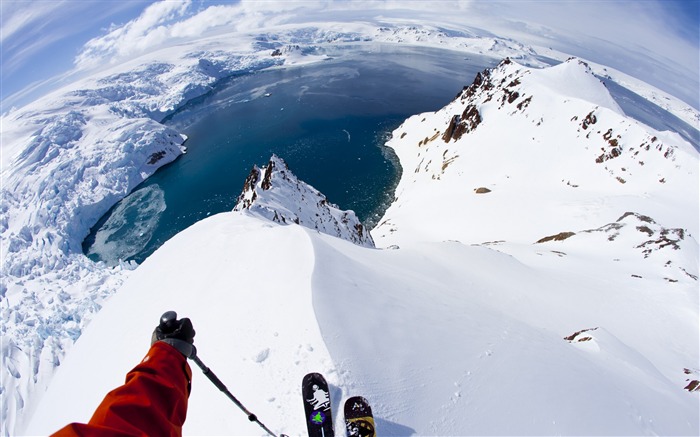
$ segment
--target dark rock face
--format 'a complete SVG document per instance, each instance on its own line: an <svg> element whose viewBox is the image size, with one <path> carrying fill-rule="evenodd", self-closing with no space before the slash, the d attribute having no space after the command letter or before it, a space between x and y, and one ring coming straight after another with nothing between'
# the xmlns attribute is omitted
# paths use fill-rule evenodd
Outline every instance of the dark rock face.
<svg viewBox="0 0 700 437"><path fill-rule="evenodd" d="M581 124L581 126L584 130L588 129L588 127L594 124L596 124L597 120L597 117L595 116L593 111L591 111L584 119Z"/></svg>
<svg viewBox="0 0 700 437"><path fill-rule="evenodd" d="M561 233L554 235L542 238L536 242L537 244L544 243L550 241L562 241L567 239L575 235L575 233L573 232L561 232Z"/></svg>
<svg viewBox="0 0 700 437"><path fill-rule="evenodd" d="M451 120L447 128L442 137L445 142L449 142L453 137L456 128L459 123L460 119L459 115L454 115Z"/></svg>
<svg viewBox="0 0 700 437"><path fill-rule="evenodd" d="M655 220L648 216L633 212L627 212L614 222L597 229L582 231L586 233L604 232L609 234L608 240L613 241L619 236L620 232L624 227L633 225L638 232L644 235L643 241L635 246L636 249L642 249L642 253L646 259L655 252L665 249L680 250L683 242L688 234L686 230L681 228L666 228L659 225Z"/></svg>
<svg viewBox="0 0 700 437"><path fill-rule="evenodd" d="M475 105L469 105L462 114L462 118L468 129L467 132L475 130L478 125L483 121L478 110Z"/></svg>
<svg viewBox="0 0 700 437"><path fill-rule="evenodd" d="M445 132L443 133L442 138L446 143L453 139L456 140L460 139L464 134L475 130L482 120L479 112L475 105L469 105L460 116L459 114L453 116Z"/></svg>
<svg viewBox="0 0 700 437"><path fill-rule="evenodd" d="M255 165L244 182L243 190L237 199L237 205L241 205L241 209L248 209L254 202L257 197L254 189L257 184L259 177L260 169ZM246 198L245 193L253 192L251 198Z"/></svg>
<svg viewBox="0 0 700 437"><path fill-rule="evenodd" d="M167 152L165 151L160 151L154 153L150 155L149 159L147 162L148 165L153 165L155 164L166 156Z"/></svg>
<svg viewBox="0 0 700 437"><path fill-rule="evenodd" d="M261 184L261 188L264 190L268 190L272 187L271 181L272 173L275 167L275 163L272 159L266 168L265 173L263 180Z"/></svg>
<svg viewBox="0 0 700 437"><path fill-rule="evenodd" d="M595 331L599 328L597 327L593 328L589 328L578 331L570 335L571 336L564 337L564 340L568 341L569 343L578 342L590 341L593 338L589 335L581 336L579 335L589 332Z"/></svg>
<svg viewBox="0 0 700 437"><path fill-rule="evenodd" d="M466 87L463 91L461 95L461 99L463 100L472 98L477 92L482 90L487 91L492 89L493 85L490 81L491 74L491 70L486 69L482 72L479 72L470 86Z"/></svg>

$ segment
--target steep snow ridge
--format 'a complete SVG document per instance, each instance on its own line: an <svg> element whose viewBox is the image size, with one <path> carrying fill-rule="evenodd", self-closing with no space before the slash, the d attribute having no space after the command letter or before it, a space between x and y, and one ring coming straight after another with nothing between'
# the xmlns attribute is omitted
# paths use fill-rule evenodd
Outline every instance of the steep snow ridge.
<svg viewBox="0 0 700 437"><path fill-rule="evenodd" d="M368 231L362 224L353 211L343 211L328 201L326 197L316 189L300 180L291 172L285 162L274 154L267 165L261 169L255 166L246 180L241 194L234 209L236 211L248 210L254 215L283 224L295 223L366 247L374 247L374 243Z"/></svg>
<svg viewBox="0 0 700 437"><path fill-rule="evenodd" d="M698 397L683 391L683 367L677 369L678 355L688 359L693 351L666 350L662 345L688 342L693 318L678 312L686 303L679 293L670 293L657 303L645 298L653 287L625 288L624 279L607 270L601 278L561 273L554 275L492 249L453 242L407 244L399 250L374 250L293 224L282 225L244 211L219 214L201 221L166 243L137 269L117 295L108 301L62 364L26 432L44 435L73 420L87 420L104 393L122 382L123 374L137 362L148 347L148 335L161 311L173 308L194 321L199 355L250 410L275 431L297 436L306 432L299 394L300 378L308 371L323 371L330 381L336 424L342 424L341 405L346 397L361 394L371 401L380 435L696 434ZM256 435L260 433L195 367L185 435ZM648 311L668 311L676 316L658 322ZM132 322L130 330L115 330L123 324L126 313ZM596 320L596 330L572 336ZM659 365L659 357L671 354L671 366ZM646 335L645 326L661 331L659 337ZM87 387L74 385L80 379L94 381ZM651 342L650 353L639 346ZM625 326L643 333L630 335ZM665 376L672 370L679 378Z"/></svg>
<svg viewBox="0 0 700 437"><path fill-rule="evenodd" d="M609 79L641 96L647 100L662 108L685 122L697 131L700 131L700 113L697 109L661 90L650 86L646 83L636 78L608 66L586 60L586 63L589 65L596 75ZM533 50L540 55L548 58L555 59L565 62L571 55L563 53L548 47L535 46Z"/></svg>
<svg viewBox="0 0 700 437"><path fill-rule="evenodd" d="M594 75L587 63L577 59L572 59L553 67L536 70L532 68L528 70L531 77L526 79L529 92L539 95L542 88L559 96L578 99L615 111L621 115L625 115L618 105L598 79Z"/></svg>
<svg viewBox="0 0 700 437"><path fill-rule="evenodd" d="M241 402L275 430L281 425L298 435L305 426L298 390L302 376L311 369L325 373L330 383L336 385L335 369L326 349L313 313L310 283L315 261L309 235L302 226L283 226L241 211L215 215L198 223L167 242L141 265L96 316L58 369L42 402L25 431L30 435L48 434L72 421L87 421L105 393L123 382L124 374L141 359L147 350L153 325L164 311L172 309L193 320L199 357L215 372ZM260 435L260 428L253 424L193 365L193 383L184 435ZM90 384L77 383L75 372L79 369L85 372L80 379Z"/></svg>
<svg viewBox="0 0 700 437"><path fill-rule="evenodd" d="M694 237L698 231L697 213L687 206L697 204L697 151L675 134L661 133L623 116L600 82L595 86L594 78L583 62L572 60L550 69L550 73L533 70L507 60L492 71L484 71L448 105L435 113L413 116L397 129L388 143L399 157L405 173L396 190L397 201L387 211L385 219L373 232L374 240L383 245L399 244L403 241L455 239L473 243L503 240L528 244L560 231L585 229L609 223L628 211L648 215L665 226L685 228ZM555 80L555 90L549 90L550 77L571 79L570 88L584 90L561 93L561 80ZM589 92L592 102L584 99Z"/></svg>

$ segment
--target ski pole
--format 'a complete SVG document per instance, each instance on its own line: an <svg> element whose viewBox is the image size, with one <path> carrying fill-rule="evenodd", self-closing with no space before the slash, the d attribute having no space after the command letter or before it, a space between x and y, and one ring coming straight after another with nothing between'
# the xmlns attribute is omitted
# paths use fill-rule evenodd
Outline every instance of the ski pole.
<svg viewBox="0 0 700 437"><path fill-rule="evenodd" d="M263 424L259 420L256 415L250 412L227 388L220 380L199 358L196 354L190 357L201 369L211 382L242 410L248 417L249 421L255 422L271 436L274 437L279 437ZM283 433L280 437L285 435Z"/></svg>

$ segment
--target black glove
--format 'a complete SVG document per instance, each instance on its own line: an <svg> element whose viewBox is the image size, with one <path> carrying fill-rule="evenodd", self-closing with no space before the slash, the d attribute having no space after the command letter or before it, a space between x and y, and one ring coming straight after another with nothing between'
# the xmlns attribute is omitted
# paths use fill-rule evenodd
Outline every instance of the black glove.
<svg viewBox="0 0 700 437"><path fill-rule="evenodd" d="M168 311L161 316L159 325L154 330L152 336L151 345L158 341L164 342L174 347L187 358L191 358L196 356L196 349L193 344L194 341L195 331L189 318L177 319L177 313L174 311Z"/></svg>

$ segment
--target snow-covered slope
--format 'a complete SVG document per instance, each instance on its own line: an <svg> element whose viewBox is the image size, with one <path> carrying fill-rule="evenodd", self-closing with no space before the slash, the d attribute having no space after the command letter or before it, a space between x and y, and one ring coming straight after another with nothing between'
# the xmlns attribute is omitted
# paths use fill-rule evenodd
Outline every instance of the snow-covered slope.
<svg viewBox="0 0 700 437"><path fill-rule="evenodd" d="M610 269L596 275L533 267L496 250L454 242L410 243L398 250L368 249L294 224L284 226L243 211L219 214L197 224L172 239L141 265L95 318L61 366L26 432L43 435L69 422L87 420L103 394L115 386L148 348L149 334L160 313L171 308L194 320L199 356L269 428L292 435L304 435L305 426L299 385L305 372L322 371L329 379L335 412L347 396L362 394L372 402L380 435L683 434L697 434L698 396L683 390L683 366L697 370L689 349L697 314L690 305L698 300L679 289L658 295L657 283L643 282L635 289L627 285L629 278ZM262 435L195 367L185 435ZM648 337L644 324L659 332Z"/></svg>
<svg viewBox="0 0 700 437"><path fill-rule="evenodd" d="M314 317L309 286L315 258L307 234L299 226L282 226L244 212L217 215L192 227L191 232L169 241L133 273L128 281L96 317L58 370L41 406L34 415L27 434L48 434L67 421L88 419L96 405L109 388L122 382L124 373L138 361L148 346L154 310L157 318L164 308L171 308L194 321L199 356L228 386L237 397L264 421L273 416L276 423L294 422L296 409L279 407L297 400L296 385L289 386L283 381L301 379L307 366L326 371L333 367ZM195 377L185 435L259 434L259 428L250 425L245 414L241 422L229 401L219 402L213 400L223 395L199 373ZM120 329L119 340L105 341L104 333L128 323L129 329ZM72 369L85 369L84 380L92 381L89 386L77 383Z"/></svg>
<svg viewBox="0 0 700 437"><path fill-rule="evenodd" d="M274 154L264 168L254 167L245 182L243 190L233 210L237 211L248 210L254 215L268 219L278 223L287 224L295 223L366 247L375 247L370 234L353 211L342 211L337 205L330 203L326 197L316 189L297 178L289 169L286 163Z"/></svg>
<svg viewBox="0 0 700 437"><path fill-rule="evenodd" d="M668 227L686 229L693 237L698 235L698 193L697 152L676 134L656 131L624 116L603 85L582 61L573 59L554 67L537 70L506 60L492 71L484 71L449 104L438 112L415 115L398 128L388 143L399 156L404 173L396 192L396 200L372 235L379 244L388 245L408 240L440 241L450 239L473 243L503 240L528 244L561 231L577 231L610 223L629 211L649 216Z"/></svg>
<svg viewBox="0 0 700 437"><path fill-rule="evenodd" d="M2 434L14 434L25 427L53 373L91 318L130 275L134 266L122 265L114 269L90 262L81 253L80 243L100 216L147 176L182 153L183 136L157 122L194 98L208 92L219 80L233 74L325 59L324 48L379 42L424 45L497 56L511 56L529 65L543 66L532 49L515 42L475 32L455 32L433 27L327 23L299 26L280 26L263 33L218 35L154 52L77 83L19 110L2 115L2 191L0 225L2 248L2 391ZM400 157L404 172L395 203L373 236L381 246L401 245L458 240L465 244L493 241L493 247L548 270L585 271L588 248L575 256L577 245L589 247L603 234L582 231L604 228L630 212L623 222L646 216L656 225L635 224L624 231L647 227L615 242L660 241L653 256L644 259L646 248L626 247L613 261L626 267L621 287L637 287L629 278L654 282L661 277L663 287L677 287L691 302L689 314L698 318L686 290L697 286L697 172L697 154L672 133L650 131L625 117L587 70L575 61L553 69L535 70L508 63L493 72L472 95L457 99L441 111L410 118L390 142ZM697 357L696 341L684 353L670 354L664 375L676 374L669 368L680 365L697 370L687 357ZM674 329L658 328L653 337L679 333L678 338L688 339L686 318L680 317ZM560 232L576 232L575 236L561 242L531 243ZM457 140L463 120L476 121L476 113L483 122ZM476 195L473 189L490 188L492 193ZM577 324L556 335L583 328ZM441 138L455 119L446 141ZM610 266L592 265L604 273ZM645 347L652 350L659 345L652 341ZM653 263L654 276L645 274ZM667 245L662 238L679 240ZM553 256L559 264L547 264Z"/></svg>

